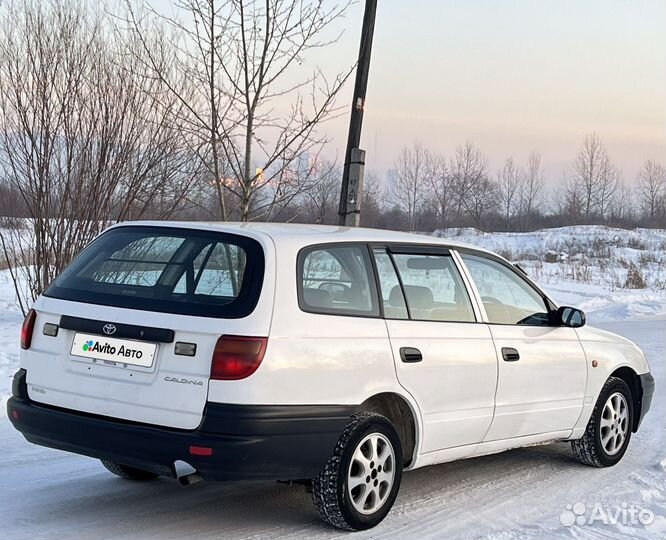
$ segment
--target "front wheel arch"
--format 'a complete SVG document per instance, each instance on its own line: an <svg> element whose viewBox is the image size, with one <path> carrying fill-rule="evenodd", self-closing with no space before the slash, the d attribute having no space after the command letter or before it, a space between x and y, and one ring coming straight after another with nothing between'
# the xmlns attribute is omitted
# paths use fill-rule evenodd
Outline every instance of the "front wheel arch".
<svg viewBox="0 0 666 540"><path fill-rule="evenodd" d="M632 392L624 380L617 377L609 377L602 388L597 397L592 414L581 437L570 441L571 446L575 456L583 464L595 467L607 467L615 465L622 459L630 442L635 415ZM612 448L607 447L614 437L615 442ZM623 402L615 404L616 397ZM617 408L624 403L624 414L621 408ZM624 425L623 418L628 421L629 425Z"/></svg>
<svg viewBox="0 0 666 540"><path fill-rule="evenodd" d="M631 367L624 366L617 369L610 374L609 378L614 377L621 379L627 384L631 392L634 410L634 415L631 430L636 433L641 416L643 391L639 376Z"/></svg>

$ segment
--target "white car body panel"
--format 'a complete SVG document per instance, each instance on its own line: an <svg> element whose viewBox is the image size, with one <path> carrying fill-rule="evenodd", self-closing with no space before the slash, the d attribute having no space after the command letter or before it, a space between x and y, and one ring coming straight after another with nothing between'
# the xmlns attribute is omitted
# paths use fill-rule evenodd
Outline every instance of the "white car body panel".
<svg viewBox="0 0 666 540"><path fill-rule="evenodd" d="M571 328L529 326L489 325L499 358L499 378L495 402L496 410L492 425L486 437L486 441L533 435L569 429L576 423L582 411L586 385L586 357L575 330ZM500 350L504 347L514 348L520 352L520 360L513 362L503 361Z"/></svg>
<svg viewBox="0 0 666 540"><path fill-rule="evenodd" d="M542 444L559 441L569 438L571 434L571 430L558 431L492 441L487 441L477 444L455 447L419 455L417 462L412 468L413 469L431 465L455 461L460 459L464 459L483 456L517 448Z"/></svg>
<svg viewBox="0 0 666 540"><path fill-rule="evenodd" d="M423 441L420 451L425 453L440 449L483 442L493 419L495 390L497 383L498 362L489 329L485 324L401 320L387 320L398 378L402 386L406 388L419 404L423 417ZM401 347L415 347L421 351L424 359L418 363L405 363L400 360L399 351Z"/></svg>
<svg viewBox="0 0 666 540"><path fill-rule="evenodd" d="M616 334L589 326L576 329L587 358L587 370L588 374L583 411L574 429L571 438L576 438L582 436L592 413L598 395L605 382L612 373L621 368L628 368L639 375L647 373L651 370L644 354L634 343ZM597 367L592 367L595 360Z"/></svg>

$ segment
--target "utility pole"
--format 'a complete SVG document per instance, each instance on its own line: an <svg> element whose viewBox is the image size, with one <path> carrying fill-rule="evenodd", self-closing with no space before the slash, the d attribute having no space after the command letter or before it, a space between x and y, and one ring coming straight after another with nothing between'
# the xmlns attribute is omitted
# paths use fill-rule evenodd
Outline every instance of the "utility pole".
<svg viewBox="0 0 666 540"><path fill-rule="evenodd" d="M365 152L359 148L360 142L363 116L369 71L372 45L376 14L377 0L366 0L357 68L346 152L338 213L339 217L339 225L359 226L362 195Z"/></svg>

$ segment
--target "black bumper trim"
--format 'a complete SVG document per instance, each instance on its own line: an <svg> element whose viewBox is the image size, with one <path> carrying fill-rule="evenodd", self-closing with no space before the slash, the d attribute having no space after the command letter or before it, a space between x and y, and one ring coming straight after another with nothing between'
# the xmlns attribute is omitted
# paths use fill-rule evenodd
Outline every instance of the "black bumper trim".
<svg viewBox="0 0 666 540"><path fill-rule="evenodd" d="M28 397L26 379L26 375L27 373L25 369L21 368L14 375L12 383L12 395L19 398L23 399L27 399Z"/></svg>
<svg viewBox="0 0 666 540"><path fill-rule="evenodd" d="M639 375L642 392L640 414L635 428L638 428L650 408L655 388L655 380L650 372Z"/></svg>
<svg viewBox="0 0 666 540"><path fill-rule="evenodd" d="M132 466L166 476L175 476L174 462L180 460L187 462L206 480L296 480L313 478L332 454L337 441L356 407L335 405L290 406L207 404L201 426L195 430L182 430L142 424L43 405L30 400L24 392L19 392L7 402L8 416L14 426L31 443ZM211 456L190 455L190 445L212 448ZM25 370L16 376L18 390L25 382Z"/></svg>

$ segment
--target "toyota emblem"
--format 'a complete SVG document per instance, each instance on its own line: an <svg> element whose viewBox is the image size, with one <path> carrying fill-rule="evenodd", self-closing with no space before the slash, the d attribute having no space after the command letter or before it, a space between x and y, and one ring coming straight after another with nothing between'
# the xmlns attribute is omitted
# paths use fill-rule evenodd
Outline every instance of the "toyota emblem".
<svg viewBox="0 0 666 540"><path fill-rule="evenodd" d="M117 329L115 325L110 323L104 325L102 331L103 329L104 334L109 335L111 335L115 333Z"/></svg>

